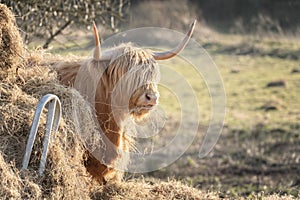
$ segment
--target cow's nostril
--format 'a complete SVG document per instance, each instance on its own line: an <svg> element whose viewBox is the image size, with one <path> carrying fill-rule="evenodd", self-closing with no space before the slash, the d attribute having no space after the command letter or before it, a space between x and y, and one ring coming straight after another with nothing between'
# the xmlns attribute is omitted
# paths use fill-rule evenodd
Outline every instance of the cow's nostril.
<svg viewBox="0 0 300 200"><path fill-rule="evenodd" d="M145 94L145 98L146 100L148 105L155 105L157 102L157 96L155 94L147 93Z"/></svg>
<svg viewBox="0 0 300 200"><path fill-rule="evenodd" d="M151 99L151 95L147 94L145 95L147 100L150 101Z"/></svg>

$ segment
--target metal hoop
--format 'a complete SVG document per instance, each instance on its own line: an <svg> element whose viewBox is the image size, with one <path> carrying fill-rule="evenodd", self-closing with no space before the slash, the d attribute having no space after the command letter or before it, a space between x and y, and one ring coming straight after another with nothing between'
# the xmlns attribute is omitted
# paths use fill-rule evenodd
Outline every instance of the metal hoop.
<svg viewBox="0 0 300 200"><path fill-rule="evenodd" d="M56 95L50 94L48 94L44 96L43 97L39 102L36 109L30 132L27 142L24 158L23 157L22 170L23 170L27 169L32 150L38 128L39 123L41 116L41 114L46 105L49 104L48 109L47 119L46 126L46 130L44 138L43 146L43 150L39 167L38 172L40 176L42 175L45 169L46 161L50 139L51 130L53 131L53 135L52 140L56 139L55 138L55 135L58 129L61 116L61 103L59 99Z"/></svg>

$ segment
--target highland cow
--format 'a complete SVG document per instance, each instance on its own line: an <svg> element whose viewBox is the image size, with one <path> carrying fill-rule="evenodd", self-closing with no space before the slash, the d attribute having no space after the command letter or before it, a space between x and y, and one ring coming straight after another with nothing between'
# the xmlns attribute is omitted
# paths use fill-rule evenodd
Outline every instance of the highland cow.
<svg viewBox="0 0 300 200"><path fill-rule="evenodd" d="M149 50L134 47L128 44L124 44L106 51L101 52L97 29L94 23L93 25L95 38L95 48L93 52L93 57L82 61L73 61L60 63L56 68L61 82L66 85L75 87L94 106L96 116L102 131L107 139L106 150L103 154L105 158L101 162L93 156L92 152L88 153L88 157L85 164L88 171L95 179L102 183L112 179L119 179L123 176L116 170L116 166L121 165L126 165L129 159L128 156L123 155L122 152L128 152L132 143L132 139L124 132L124 123L127 118L131 117L135 119L140 119L146 116L158 103L159 94L157 88L160 72L157 60L161 60L168 59L178 54L187 44L193 32L195 21L183 40L172 50L164 52L153 52Z"/></svg>

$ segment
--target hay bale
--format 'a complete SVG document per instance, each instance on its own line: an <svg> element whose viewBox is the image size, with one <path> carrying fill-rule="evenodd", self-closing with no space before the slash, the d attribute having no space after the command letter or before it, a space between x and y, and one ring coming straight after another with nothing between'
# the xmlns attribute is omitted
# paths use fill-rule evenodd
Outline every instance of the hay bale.
<svg viewBox="0 0 300 200"><path fill-rule="evenodd" d="M55 198L59 199L64 198L70 199L75 196L82 199L89 199L89 191L92 181L86 171L84 164L85 155L86 151L83 143L78 136L75 126L71 120L72 98L76 98L82 106L84 104L84 100L79 93L74 90L65 87L57 83L56 74L51 72L49 67L39 66L39 62L34 62L34 64L20 70L20 76L22 76L23 82L21 82L13 76L7 76L0 84L0 119L0 147L1 155L5 163L11 163L11 169L16 169L14 174L20 174L21 178L17 175L11 175L5 170L4 174L9 175L1 185L0 190L6 193L8 198L25 198L27 193L21 191L29 191L31 198ZM61 99L63 106L63 118L55 141L50 147L44 176L38 177L36 173L39 164L42 146L43 137L45 130L44 126L46 119L45 113L42 117L41 126L38 132L29 164L28 170L21 172L17 171L20 169L29 132L36 106L40 98L47 93L54 93ZM36 184L38 192L32 192L29 185ZM12 188L10 195L5 188ZM32 180L29 184L25 184L25 180Z"/></svg>
<svg viewBox="0 0 300 200"><path fill-rule="evenodd" d="M188 186L178 181L172 180L165 182L157 181L159 180L146 181L143 179L134 179L127 182L117 182L109 183L104 187L98 188L90 195L94 199L149 199L154 200L159 199L163 200L176 199L205 199L210 200L219 199L218 194L211 192L204 192Z"/></svg>
<svg viewBox="0 0 300 200"><path fill-rule="evenodd" d="M13 198L21 198L20 191L20 180L18 176L12 171L10 167L4 160L2 155L0 153L0 182L2 187L0 189L0 195L6 199Z"/></svg>
<svg viewBox="0 0 300 200"><path fill-rule="evenodd" d="M31 179L26 178L22 179L19 175L19 171L11 164L7 164L4 159L2 155L2 153L0 153L0 184L1 182L0 192L1 198L6 199L28 199L32 197L40 198L41 196L41 189L36 183L35 184L33 179L31 176Z"/></svg>
<svg viewBox="0 0 300 200"><path fill-rule="evenodd" d="M0 65L1 71L11 68L15 67L20 64L21 59L23 55L23 42L17 27L15 18L11 11L8 9L6 5L2 4L0 4L0 56Z"/></svg>

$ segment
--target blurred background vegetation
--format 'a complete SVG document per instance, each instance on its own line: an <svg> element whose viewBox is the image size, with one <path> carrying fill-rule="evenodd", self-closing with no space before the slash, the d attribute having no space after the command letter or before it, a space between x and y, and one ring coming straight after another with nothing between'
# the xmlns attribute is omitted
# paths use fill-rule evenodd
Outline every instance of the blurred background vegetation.
<svg viewBox="0 0 300 200"><path fill-rule="evenodd" d="M244 197L253 198L275 193L282 195L287 194L299 197L300 183L300 66L300 0L294 0L138 0L94 1L90 0L44 1L32 1L0 0L12 8L16 14L18 24L30 48L35 48L39 46L48 47L49 52L66 56L71 54L81 56L88 55L93 47L93 37L90 26L93 19L98 24L100 35L104 39L117 32L139 27L152 26L169 28L184 33L195 18L199 20L193 37L209 54L217 65L224 82L227 98L227 112L225 124L221 137L214 149L205 159L198 159L198 151L209 120L209 111L210 97L204 82L199 76L195 76L194 71L183 67L184 63L176 58L171 61L171 65L187 77L193 86L199 99L199 105L205 108L202 112L199 133L194 142L184 155L169 167L147 174L129 174L128 178L144 176L154 180L158 178L167 180L171 178L179 179L199 189L218 191L220 197ZM174 104L162 90L161 102L165 107L171 121L157 139L152 140L160 143L166 143L173 137L172 133L174 128L178 127L179 119L172 115Z"/></svg>
<svg viewBox="0 0 300 200"><path fill-rule="evenodd" d="M237 0L228 0L224 1L220 0L203 0L199 1L195 0L190 0L190 2L198 6L201 11L200 17L203 17L207 23L219 31L235 33L254 33L258 32L262 33L265 31L270 31L283 34L284 33L291 32L296 33L299 29L300 20L299 15L300 1L294 0L245 0L241 1Z"/></svg>
<svg viewBox="0 0 300 200"><path fill-rule="evenodd" d="M16 15L18 25L22 32L27 43L32 42L34 38L42 38L44 42L43 48L48 48L48 45L54 40L56 36L66 33L65 29L73 29L75 28L80 30L89 29L92 21L96 21L97 24L103 26L103 29L112 30L108 35L119 30L124 30L135 27L148 26L166 27L182 31L186 30L186 26L191 23L192 19L196 18L204 25L216 31L223 33L250 34L263 34L270 33L295 35L299 33L300 15L300 1L296 0L225 0L185 0L181 1L171 0L153 0L149 1L143 0L72 0L60 1L48 0L44 1L38 0L34 1L26 0L1 0L0 2L6 4L13 10Z"/></svg>

